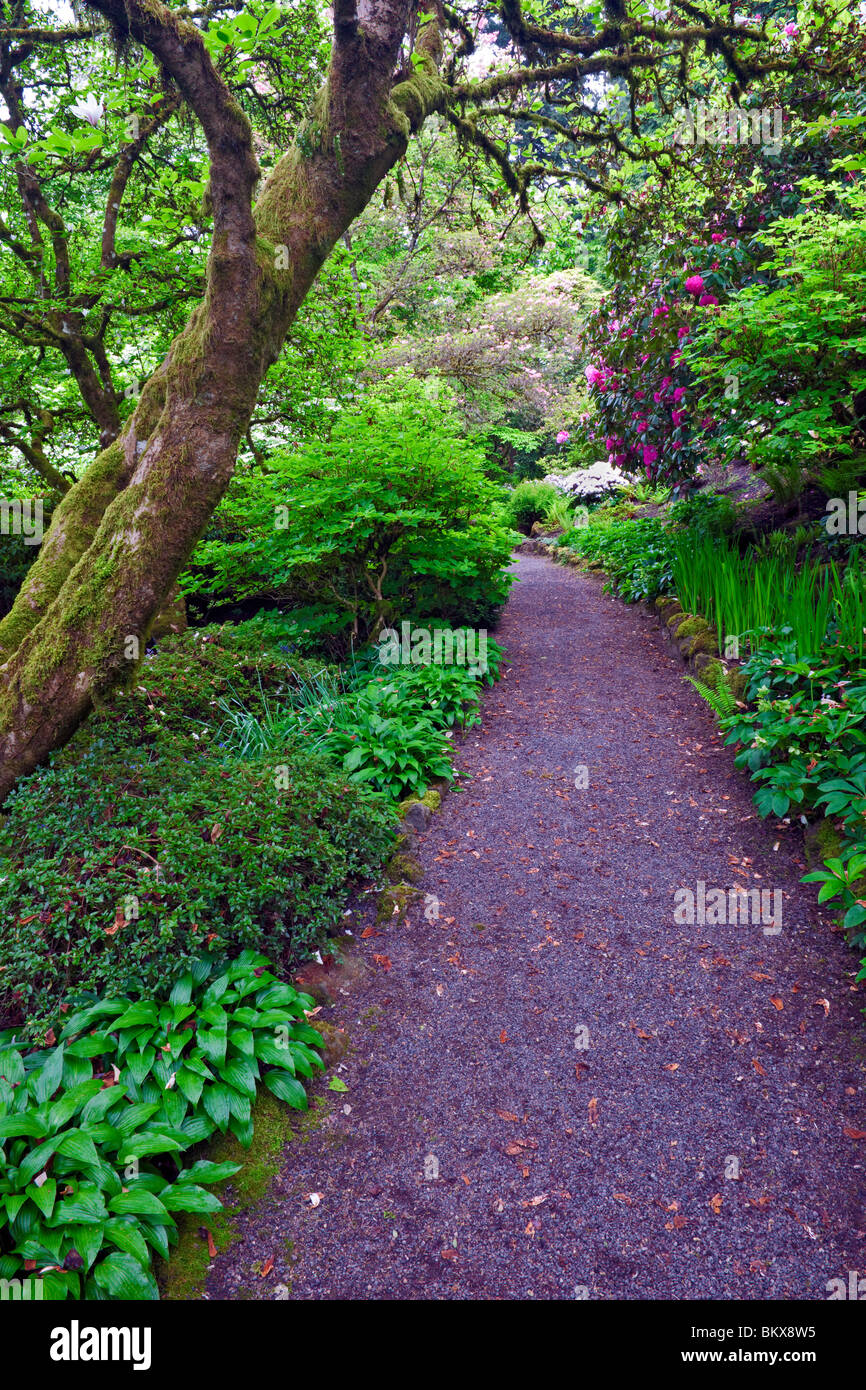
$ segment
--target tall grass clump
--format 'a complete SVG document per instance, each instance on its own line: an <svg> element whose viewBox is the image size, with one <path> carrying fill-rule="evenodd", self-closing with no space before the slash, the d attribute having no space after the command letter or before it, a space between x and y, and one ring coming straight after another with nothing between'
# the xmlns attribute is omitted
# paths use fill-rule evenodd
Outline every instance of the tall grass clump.
<svg viewBox="0 0 866 1390"><path fill-rule="evenodd" d="M817 654L827 645L844 648L852 657L862 661L864 652L864 577L862 559L852 560L843 572L833 561L825 564L808 557L797 569L785 554L767 553L743 557L734 545L720 537L694 538L684 534L678 541L672 561L673 583L681 603L688 611L705 616L714 625L723 645L728 637L747 638L752 652L787 627L801 654Z"/></svg>

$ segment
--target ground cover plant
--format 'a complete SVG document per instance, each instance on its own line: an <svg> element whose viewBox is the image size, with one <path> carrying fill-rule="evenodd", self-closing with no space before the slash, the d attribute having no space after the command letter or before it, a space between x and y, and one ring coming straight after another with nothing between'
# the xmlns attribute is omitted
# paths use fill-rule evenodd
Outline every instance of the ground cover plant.
<svg viewBox="0 0 866 1390"><path fill-rule="evenodd" d="M259 1081L296 1110L307 1107L304 1079L321 1069L321 1035L307 1024L304 1013L314 1002L273 975L266 957L247 949L231 963L198 961L180 976L169 994L157 998L83 994L72 1012L58 1016L59 1035L48 1046L32 1049L12 1029L0 1033L0 1278L40 1280L42 1298L153 1299L159 1296L151 1267L154 1254L166 1259L177 1238L177 1213L211 1213L221 1204L206 1187L233 1174L238 1165L184 1158L216 1132L230 1130L244 1147L252 1140L251 1108Z"/></svg>

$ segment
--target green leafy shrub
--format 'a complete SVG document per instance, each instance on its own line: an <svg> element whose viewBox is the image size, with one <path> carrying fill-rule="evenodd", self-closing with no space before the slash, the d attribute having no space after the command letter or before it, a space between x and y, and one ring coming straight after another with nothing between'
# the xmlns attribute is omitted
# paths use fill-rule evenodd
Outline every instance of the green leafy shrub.
<svg viewBox="0 0 866 1390"><path fill-rule="evenodd" d="M589 525L577 527L561 538L561 543L587 560L601 564L609 575L605 588L629 602L647 601L672 589L671 567L673 544L670 533L658 519L652 517L629 520L610 517L603 507L590 515Z"/></svg>
<svg viewBox="0 0 866 1390"><path fill-rule="evenodd" d="M560 495L552 484L528 480L518 484L509 495L504 510L504 514L510 526L524 534L529 534L534 523L544 521L560 499Z"/></svg>
<svg viewBox="0 0 866 1390"><path fill-rule="evenodd" d="M234 1174L238 1165L200 1159L184 1169L181 1156L219 1131L230 1130L245 1147L252 1140L251 1106L259 1081L293 1108L306 1108L305 1079L321 1068L321 1036L304 1021L313 1000L276 979L265 957L248 950L227 968L198 960L180 977L167 1000L113 997L85 1002L67 1017L56 1045L26 1052L10 1031L0 1036L0 1278L40 1278L47 1299L157 1299L157 1287L150 1268L154 1251L165 1259L177 1239L176 1212L209 1213L222 1205L206 1186Z"/></svg>
<svg viewBox="0 0 866 1390"><path fill-rule="evenodd" d="M335 761L352 782L366 784L398 801L410 794L423 795L433 778L453 779L448 736L455 726L466 728L480 722L480 687L484 678L492 682L498 673L502 650L488 638L485 671L459 665L428 663L386 666L371 652L355 666L352 677L342 677L326 670L297 688L287 705L270 705L261 713L252 712L239 700L221 702L226 721L221 734L241 756L261 755L306 741L309 747Z"/></svg>
<svg viewBox="0 0 866 1390"><path fill-rule="evenodd" d="M809 473L853 461L862 453L861 434L854 402L866 388L866 318L863 289L866 278L866 195L861 181L829 185L813 178L801 181L807 202L794 216L778 219L757 233L756 240L765 255L760 281L738 288L727 303L702 322L682 352L703 390L700 408L716 412L726 422L717 443L726 458L739 455L747 438L749 456L782 498L797 494ZM729 384L733 377L738 389L732 400Z"/></svg>
<svg viewBox="0 0 866 1390"><path fill-rule="evenodd" d="M263 947L279 961L301 955L338 923L351 879L372 874L385 858L393 837L393 813L355 787L319 757L303 752L278 753L246 763L205 749L171 760L126 747L121 726L111 726L111 739L94 740L75 763L44 768L20 784L8 800L0 834L0 1004L10 1022L43 1020L73 989L145 994L182 972L205 948L216 954L245 946Z"/></svg>
<svg viewBox="0 0 866 1390"><path fill-rule="evenodd" d="M820 812L838 820L843 843L840 854L827 858L824 868L806 875L804 882L822 882L819 902L839 898L844 924L856 946L866 946L866 909L862 902L863 856L866 850L866 670L849 664L838 648L820 658L800 655L791 637L767 643L745 663L747 706L720 717L728 745L737 745L736 765L747 770L760 785L753 798L761 816L784 816L796 808L800 814Z"/></svg>
<svg viewBox="0 0 866 1390"><path fill-rule="evenodd" d="M267 598L303 611L303 626L330 639L330 649L342 657L388 621L431 618L475 626L489 625L504 602L513 578L507 571L514 536L498 514L503 490L485 476L483 451L465 438L464 426L445 399L431 400L417 380L403 375L338 416L329 440L272 457L268 471L236 478L220 512L232 520L233 539L207 538L198 546L185 582L186 591L240 599Z"/></svg>

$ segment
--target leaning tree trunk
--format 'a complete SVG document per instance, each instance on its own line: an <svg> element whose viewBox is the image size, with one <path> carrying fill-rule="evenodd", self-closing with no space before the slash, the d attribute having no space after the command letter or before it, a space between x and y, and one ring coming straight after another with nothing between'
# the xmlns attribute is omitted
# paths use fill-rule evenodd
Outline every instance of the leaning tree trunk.
<svg viewBox="0 0 866 1390"><path fill-rule="evenodd" d="M147 45L171 75L204 127L210 153L214 227L205 296L145 389L126 429L61 501L40 554L0 632L0 803L18 780L67 739L96 702L127 677L156 614L224 493L265 372L277 357L291 322L326 257L405 149L411 132L444 103L445 89L438 77L439 25L430 21L416 46L422 57L410 79L394 86L393 75L409 14L409 0L369 0L360 22L353 0L336 0L334 44L329 75L299 142L278 162L253 209L252 196L258 174L249 125L211 65L198 31L152 0L89 0L116 25Z"/></svg>

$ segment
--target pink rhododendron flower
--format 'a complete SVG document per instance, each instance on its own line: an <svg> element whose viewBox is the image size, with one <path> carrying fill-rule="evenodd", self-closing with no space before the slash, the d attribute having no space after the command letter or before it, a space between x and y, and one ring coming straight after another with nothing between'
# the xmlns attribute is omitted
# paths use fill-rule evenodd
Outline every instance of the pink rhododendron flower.
<svg viewBox="0 0 866 1390"><path fill-rule="evenodd" d="M789 37L796 37L799 33L799 29L796 23L790 22L784 26L784 33Z"/></svg>
<svg viewBox="0 0 866 1390"><path fill-rule="evenodd" d="M725 238L723 234L715 232L711 234L711 239L713 243L720 244L724 243Z"/></svg>
<svg viewBox="0 0 866 1390"><path fill-rule="evenodd" d="M690 293L697 295L701 293L704 289L704 281L700 275L692 275L685 279L685 289Z"/></svg>
<svg viewBox="0 0 866 1390"><path fill-rule="evenodd" d="M718 305L719 302L716 295L706 293L701 295L698 301L699 305L703 306L712 305Z"/></svg>
<svg viewBox="0 0 866 1390"><path fill-rule="evenodd" d="M686 387L677 387L673 392L673 400L677 405L686 394Z"/></svg>
<svg viewBox="0 0 866 1390"><path fill-rule="evenodd" d="M585 370L585 374L587 382L590 387L597 384L603 380L603 372L593 366L588 366Z"/></svg>
<svg viewBox="0 0 866 1390"><path fill-rule="evenodd" d="M569 441L570 435L568 431L562 430L556 434L556 442L559 444L563 444Z"/></svg>
<svg viewBox="0 0 866 1390"><path fill-rule="evenodd" d="M679 427L685 417L686 412L682 410L673 409L671 414L672 416L672 422L675 428Z"/></svg>
<svg viewBox="0 0 866 1390"><path fill-rule="evenodd" d="M658 449L650 445L644 445L642 451L644 465L648 467L657 461L658 457Z"/></svg>

